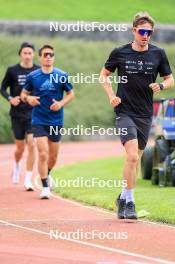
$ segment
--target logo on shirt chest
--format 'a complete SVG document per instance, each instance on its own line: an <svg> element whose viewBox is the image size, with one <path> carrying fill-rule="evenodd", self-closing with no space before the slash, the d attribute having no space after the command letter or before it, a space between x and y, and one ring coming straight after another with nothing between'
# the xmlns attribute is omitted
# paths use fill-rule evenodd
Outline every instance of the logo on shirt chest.
<svg viewBox="0 0 175 264"><path fill-rule="evenodd" d="M53 83L51 83L49 79L48 79L44 81L40 87L40 91L44 91L48 90L51 91L56 90L56 89Z"/></svg>
<svg viewBox="0 0 175 264"><path fill-rule="evenodd" d="M17 80L19 86L24 86L26 82L26 75L18 75Z"/></svg>
<svg viewBox="0 0 175 264"><path fill-rule="evenodd" d="M154 74L154 66L153 62L149 61L137 60L126 60L125 63L125 67L124 65L125 71L128 74L137 74L141 73L146 74Z"/></svg>

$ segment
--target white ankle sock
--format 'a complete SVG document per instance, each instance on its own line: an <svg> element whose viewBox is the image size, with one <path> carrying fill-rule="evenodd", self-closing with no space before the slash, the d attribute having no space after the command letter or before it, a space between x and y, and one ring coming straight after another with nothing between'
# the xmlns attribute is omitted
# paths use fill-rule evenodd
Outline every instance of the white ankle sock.
<svg viewBox="0 0 175 264"><path fill-rule="evenodd" d="M127 189L123 188L120 196L120 199L126 199L126 190Z"/></svg>
<svg viewBox="0 0 175 264"><path fill-rule="evenodd" d="M131 201L134 202L134 189L125 189L126 197L126 203L131 202Z"/></svg>
<svg viewBox="0 0 175 264"><path fill-rule="evenodd" d="M26 171L25 176L25 180L31 180L33 172L31 171Z"/></svg>
<svg viewBox="0 0 175 264"><path fill-rule="evenodd" d="M14 168L16 169L20 169L20 165L21 165L20 161L18 162L14 161Z"/></svg>

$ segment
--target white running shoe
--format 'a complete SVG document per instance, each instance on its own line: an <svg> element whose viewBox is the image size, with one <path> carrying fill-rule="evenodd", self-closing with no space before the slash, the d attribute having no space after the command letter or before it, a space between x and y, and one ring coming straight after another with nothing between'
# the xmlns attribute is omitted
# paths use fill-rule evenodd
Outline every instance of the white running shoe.
<svg viewBox="0 0 175 264"><path fill-rule="evenodd" d="M32 184L31 180L27 179L25 179L24 184L26 191L34 191L34 188Z"/></svg>
<svg viewBox="0 0 175 264"><path fill-rule="evenodd" d="M32 171L26 171L25 176L24 184L26 191L34 191L34 188L32 184Z"/></svg>
<svg viewBox="0 0 175 264"><path fill-rule="evenodd" d="M50 197L50 187L43 187L42 191L40 195L40 198L43 199L49 199Z"/></svg>
<svg viewBox="0 0 175 264"><path fill-rule="evenodd" d="M13 184L18 184L19 182L20 170L21 164L19 163L14 163L12 176L12 180Z"/></svg>

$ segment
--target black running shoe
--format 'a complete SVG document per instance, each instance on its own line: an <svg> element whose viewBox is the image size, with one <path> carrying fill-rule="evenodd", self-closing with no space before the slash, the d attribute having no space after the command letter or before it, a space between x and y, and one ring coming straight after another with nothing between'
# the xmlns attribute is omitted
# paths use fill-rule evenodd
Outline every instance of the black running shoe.
<svg viewBox="0 0 175 264"><path fill-rule="evenodd" d="M124 219L125 217L125 212L126 204L126 200L124 199L120 199L120 194L116 201L116 204L118 208L117 214L119 219Z"/></svg>
<svg viewBox="0 0 175 264"><path fill-rule="evenodd" d="M135 209L135 204L131 201L126 204L125 213L125 218L128 219L137 219L137 215Z"/></svg>

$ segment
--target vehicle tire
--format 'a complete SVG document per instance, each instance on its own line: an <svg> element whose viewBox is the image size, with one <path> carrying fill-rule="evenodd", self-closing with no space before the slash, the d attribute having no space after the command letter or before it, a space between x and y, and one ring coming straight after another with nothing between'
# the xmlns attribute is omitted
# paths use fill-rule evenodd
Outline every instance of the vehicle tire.
<svg viewBox="0 0 175 264"><path fill-rule="evenodd" d="M142 178L144 179L148 179L150 180L152 175L153 159L153 153L154 147L147 147L144 151L144 152L141 159L141 170Z"/></svg>
<svg viewBox="0 0 175 264"><path fill-rule="evenodd" d="M175 169L173 169L171 173L172 186L174 186L175 188Z"/></svg>
<svg viewBox="0 0 175 264"><path fill-rule="evenodd" d="M170 149L169 142L163 138L158 138L160 139L157 139L155 144L153 158L153 166L155 167L159 165L157 164L164 162L166 158L170 153Z"/></svg>

